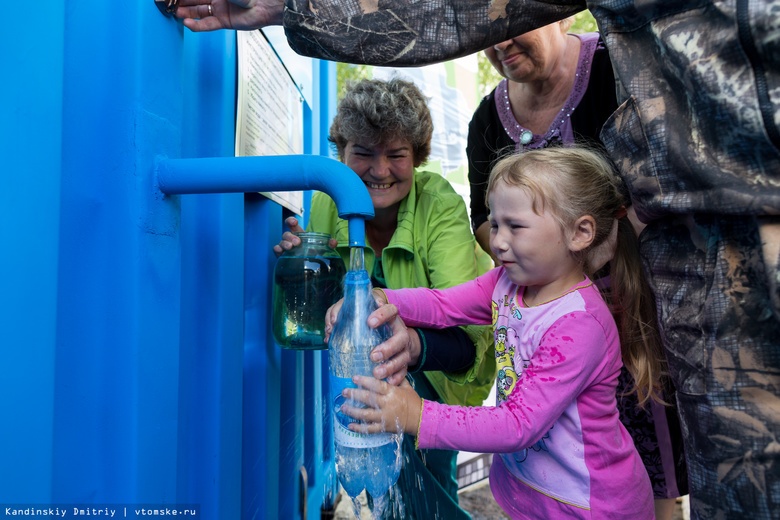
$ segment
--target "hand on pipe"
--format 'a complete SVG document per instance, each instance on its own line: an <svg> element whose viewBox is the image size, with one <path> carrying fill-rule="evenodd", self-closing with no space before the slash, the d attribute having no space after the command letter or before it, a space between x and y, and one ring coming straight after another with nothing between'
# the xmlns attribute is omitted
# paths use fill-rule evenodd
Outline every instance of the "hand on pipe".
<svg viewBox="0 0 780 520"><path fill-rule="evenodd" d="M350 430L363 433L396 432L416 435L422 412L422 401L420 397L405 379L400 386L395 386L374 378L363 376L354 376L353 381L359 388L345 388L341 394L349 400L341 406L341 411L347 415L359 421L349 425ZM363 404L367 407L351 406L349 399Z"/></svg>
<svg viewBox="0 0 780 520"><path fill-rule="evenodd" d="M381 306L369 315L368 322L370 327L375 328L386 322L391 326L392 336L384 342L375 347L371 353L371 361L378 364L373 371L374 377L385 380L392 385L400 385L406 377L408 366L416 364L420 354L420 344L419 337L408 329L398 315L398 310L394 305L384 303L382 292L375 289L374 294ZM327 310L325 320L325 341L328 341L344 300L340 300Z"/></svg>
<svg viewBox="0 0 780 520"><path fill-rule="evenodd" d="M221 29L252 30L272 25L281 25L284 11L284 0L179 0L178 6L176 10L176 17L182 19L185 26L194 32L212 31Z"/></svg>

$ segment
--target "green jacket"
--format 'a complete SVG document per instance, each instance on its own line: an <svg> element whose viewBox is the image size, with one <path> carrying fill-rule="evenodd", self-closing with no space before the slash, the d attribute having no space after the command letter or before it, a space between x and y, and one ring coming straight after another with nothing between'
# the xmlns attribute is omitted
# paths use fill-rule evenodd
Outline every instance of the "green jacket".
<svg viewBox="0 0 780 520"><path fill-rule="evenodd" d="M425 171L415 171L415 181L408 196L400 204L397 228L389 244L382 252L382 266L387 286L392 289L420 287L445 288L467 282L493 267L489 257L478 247L472 233L465 204L446 179L437 174ZM489 326L469 326L464 328L476 347L476 361L470 369L461 373L425 372L426 376L446 404L482 405L495 382L496 370L492 333ZM308 229L329 234L338 240L337 249L348 267L350 254L347 222L339 218L334 202L325 193L314 193ZM365 267L371 274L375 259L373 250L368 246L365 250Z"/></svg>

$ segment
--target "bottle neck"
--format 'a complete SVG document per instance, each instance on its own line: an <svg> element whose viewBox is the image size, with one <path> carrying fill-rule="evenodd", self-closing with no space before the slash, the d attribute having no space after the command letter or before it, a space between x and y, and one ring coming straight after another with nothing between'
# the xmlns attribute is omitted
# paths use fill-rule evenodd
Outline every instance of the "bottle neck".
<svg viewBox="0 0 780 520"><path fill-rule="evenodd" d="M365 270L365 260L364 251L363 247L358 247L354 246L350 248L350 262L349 271L360 271Z"/></svg>

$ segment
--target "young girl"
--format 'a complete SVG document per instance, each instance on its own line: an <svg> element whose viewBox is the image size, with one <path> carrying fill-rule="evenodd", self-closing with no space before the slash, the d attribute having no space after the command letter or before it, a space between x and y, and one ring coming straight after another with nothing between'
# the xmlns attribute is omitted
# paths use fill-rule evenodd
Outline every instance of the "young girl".
<svg viewBox="0 0 780 520"><path fill-rule="evenodd" d="M636 239L625 213L627 199L610 163L597 153L583 148L547 148L505 158L493 167L486 194L490 211L490 246L503 265L472 281L446 290L417 289L385 290L384 299L398 307L401 318L410 326L443 327L467 324L492 324L496 335L496 353L499 372L497 407L449 406L421 399L408 383L397 387L372 378L354 377L360 388L345 392L345 396L364 403L368 408L344 406L342 411L361 421L351 428L371 433L398 428L417 437L418 447L497 453L490 474L491 491L502 508L514 518L653 519L653 496L648 476L631 438L619 419L615 397L623 358L642 401L659 394L660 351L651 331L637 316L644 298L637 248L620 242ZM617 245L611 278L613 296L621 308L610 309L588 275L594 267L588 261L600 249L609 248L616 218L618 222ZM622 352L613 310L621 321L621 335L627 338Z"/></svg>

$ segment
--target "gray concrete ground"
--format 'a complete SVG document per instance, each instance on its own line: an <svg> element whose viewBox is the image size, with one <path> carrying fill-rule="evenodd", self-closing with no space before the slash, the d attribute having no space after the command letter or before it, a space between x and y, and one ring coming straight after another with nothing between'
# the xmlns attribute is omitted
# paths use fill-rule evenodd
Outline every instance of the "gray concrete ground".
<svg viewBox="0 0 780 520"><path fill-rule="evenodd" d="M489 487L488 480L484 479L461 490L459 494L461 506L471 513L473 520L506 520L510 518L501 509L495 501ZM334 517L335 520L356 520L353 506L348 496L342 492ZM672 520L689 520L687 500L678 500ZM372 520L371 512L364 506L359 520ZM365 506L365 500L361 501Z"/></svg>
<svg viewBox="0 0 780 520"><path fill-rule="evenodd" d="M461 507L471 513L473 520L501 520L511 518L505 514L494 500L488 484L488 480L484 480L459 492ZM678 500L672 520L689 520L687 497L686 500Z"/></svg>
<svg viewBox="0 0 780 520"><path fill-rule="evenodd" d="M488 479L484 479L479 482L461 490L459 493L459 501L462 508L471 513L473 520L503 520L509 518L495 501L490 490Z"/></svg>

